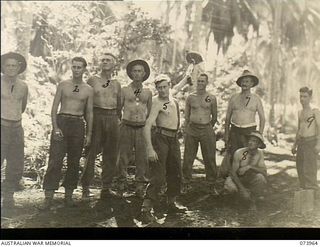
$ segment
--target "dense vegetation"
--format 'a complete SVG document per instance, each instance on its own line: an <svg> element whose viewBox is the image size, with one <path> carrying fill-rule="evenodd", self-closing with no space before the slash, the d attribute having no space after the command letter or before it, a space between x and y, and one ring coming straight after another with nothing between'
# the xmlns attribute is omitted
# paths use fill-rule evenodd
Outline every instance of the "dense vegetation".
<svg viewBox="0 0 320 247"><path fill-rule="evenodd" d="M184 57L186 50L196 50L202 53L206 61L200 68L208 72L211 83L208 89L217 96L219 111L217 130L222 131L227 102L231 94L239 89L234 83L244 68L248 68L258 75L261 82L255 91L263 98L268 121L267 126L269 135L294 133L296 123L297 93L299 87L307 85L317 88L320 71L320 62L318 54L320 50L319 34L320 10L316 0L284 0L278 1L226 0L213 0L209 1L171 1L155 2L152 10L130 3L114 2L86 2L6 1L1 3L2 11L2 30L1 43L2 53L9 51L17 51L28 57L28 69L24 76L29 86L30 94L28 106L24 119L26 142L26 172L41 178L47 160L49 140L51 128L50 110L57 83L70 76L69 59L75 55L82 55L89 61L88 75L97 73L99 52L110 51L118 56L117 76L123 85L129 81L125 73L125 67L128 61L137 57L146 59L152 68L152 74L146 85L151 87L152 78L159 72L169 73L174 83L179 80L187 65ZM178 95L182 108L187 91ZM315 103L320 102L320 92L315 91Z"/></svg>

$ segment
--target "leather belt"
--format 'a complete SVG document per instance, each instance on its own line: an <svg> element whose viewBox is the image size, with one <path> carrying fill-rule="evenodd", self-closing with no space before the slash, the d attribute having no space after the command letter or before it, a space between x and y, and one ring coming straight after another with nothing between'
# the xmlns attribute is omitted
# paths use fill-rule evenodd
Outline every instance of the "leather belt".
<svg viewBox="0 0 320 247"><path fill-rule="evenodd" d="M21 126L21 119L19 120L9 120L1 118L1 126L10 127L17 127Z"/></svg>
<svg viewBox="0 0 320 247"><path fill-rule="evenodd" d="M98 114L113 115L117 115L117 109L108 109L97 107L93 107L93 112Z"/></svg>
<svg viewBox="0 0 320 247"><path fill-rule="evenodd" d="M177 130L171 130L159 127L156 127L155 130L156 133L159 133L165 136L170 137L176 137L177 135Z"/></svg>

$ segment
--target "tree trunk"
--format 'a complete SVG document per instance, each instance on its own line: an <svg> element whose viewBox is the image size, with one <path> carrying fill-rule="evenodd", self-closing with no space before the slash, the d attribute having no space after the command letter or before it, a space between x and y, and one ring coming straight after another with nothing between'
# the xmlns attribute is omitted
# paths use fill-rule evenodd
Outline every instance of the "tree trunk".
<svg viewBox="0 0 320 247"><path fill-rule="evenodd" d="M24 2L8 2L10 1L1 3L2 11L9 13L11 13L10 17L3 20L4 24L3 27L7 30L3 33L6 33L6 37L1 45L2 50L6 52L12 51L17 52L24 56L28 63L28 57L30 46L31 34L32 22L33 18L32 11L27 11L27 6L30 6L30 2L28 5ZM25 72L20 76L25 79ZM6 23L7 19L9 21Z"/></svg>
<svg viewBox="0 0 320 247"><path fill-rule="evenodd" d="M199 50L200 36L201 26L202 8L202 2L200 1L196 1L194 2L195 6L195 18L193 22L192 35L192 50L198 51Z"/></svg>
<svg viewBox="0 0 320 247"><path fill-rule="evenodd" d="M277 90L278 80L279 80L277 71L278 71L279 58L280 46L280 39L281 25L282 3L277 0L273 0L274 7L273 24L272 46L272 61L271 78L270 99L270 105L271 107L269 117L269 122L271 127L275 127L275 107L277 96Z"/></svg>
<svg viewBox="0 0 320 247"><path fill-rule="evenodd" d="M174 42L173 47L172 64L172 69L174 69L176 65L176 61L177 47L178 34L177 25L179 17L181 13L181 2L179 1L180 2L176 2L176 13L174 27Z"/></svg>
<svg viewBox="0 0 320 247"><path fill-rule="evenodd" d="M194 8L195 13L195 17L193 22L192 31L192 50L195 51L199 51L199 46L201 34L200 36L201 29L201 25L202 9L202 2L200 1L195 1L194 4L195 10ZM200 73L200 69L199 66L195 66L194 70L191 77L193 84L192 88L191 86L191 91L194 91L196 87L198 74Z"/></svg>
<svg viewBox="0 0 320 247"><path fill-rule="evenodd" d="M160 59L159 66L160 72L163 73L167 71L163 71L163 59L168 60L167 58L168 48L165 44L164 46L162 46ZM169 3L172 3L168 0L166 2L166 10L164 19L164 23L168 25L169 25L169 21L170 13L172 9L172 5ZM172 4L174 4L173 2Z"/></svg>

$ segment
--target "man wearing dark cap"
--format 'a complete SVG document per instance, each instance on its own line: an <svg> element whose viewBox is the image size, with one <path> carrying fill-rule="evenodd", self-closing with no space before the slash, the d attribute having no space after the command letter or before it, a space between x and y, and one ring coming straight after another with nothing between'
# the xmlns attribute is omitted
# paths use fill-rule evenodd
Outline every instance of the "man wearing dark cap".
<svg viewBox="0 0 320 247"><path fill-rule="evenodd" d="M240 148L245 147L247 140L246 135L250 133L251 131L256 130L257 125L255 120L256 116L256 113L258 113L259 119L259 132L263 133L264 128L265 124L265 118L263 106L261 100L258 95L252 93L250 89L259 84L259 79L248 70L244 70L243 74L238 78L236 82L239 87L241 87L241 92L233 95L230 100L228 106L225 122L225 144L232 158L235 151Z"/></svg>
<svg viewBox="0 0 320 247"><path fill-rule="evenodd" d="M5 178L3 182L1 191L3 196L3 208L12 208L14 205L14 192L19 188L19 182L22 177L24 165L24 132L21 124L22 114L26 109L28 94L28 88L27 84L17 77L17 76L25 71L27 64L25 59L21 54L10 52L1 56L1 73L2 71L1 80L1 167L6 159Z"/></svg>
<svg viewBox="0 0 320 247"><path fill-rule="evenodd" d="M62 186L65 188L65 206L75 206L72 198L73 192L77 187L79 175L79 162L81 157L83 146L89 146L91 141L92 129L92 121L93 115L92 111L93 105L93 90L90 86L83 82L82 76L86 69L87 63L85 59L81 57L74 57L71 62L72 77L73 78L59 83L52 107L51 114L53 128L51 137L48 167L44 178L43 187L45 194L45 199L43 209L48 209L51 207L54 193L59 187L64 159L67 153L67 169ZM59 105L61 106L57 114Z"/></svg>
<svg viewBox="0 0 320 247"><path fill-rule="evenodd" d="M153 103L152 108L144 129L144 133L150 168L150 180L142 206L141 219L143 223L148 223L155 219L151 212L159 203L159 195L162 185L166 183L167 187L166 195L167 197L167 208L169 213L175 213L184 212L185 208L181 207L176 204L177 197L180 193L182 176L181 171L181 160L180 145L177 134L179 128L180 122L179 106L176 100L171 96L169 92L171 81L167 75L159 75L155 80L156 88L158 95L153 98ZM151 130L154 123L156 123L156 125L152 131Z"/></svg>
<svg viewBox="0 0 320 247"><path fill-rule="evenodd" d="M92 140L86 160L81 181L83 189L82 199L88 198L90 194L89 187L94 176L95 160L98 153L102 150L102 187L101 196L106 197L110 195L116 195L111 189L112 180L116 171L116 165L118 154L119 130L119 122L121 118L121 87L119 82L114 78L112 78L116 64L116 57L110 53L104 53L101 57L101 63L100 65L101 73L88 79L88 83L93 89L94 93L93 100L93 127Z"/></svg>
<svg viewBox="0 0 320 247"><path fill-rule="evenodd" d="M249 203L249 209L255 210L256 207L255 204L256 199L261 199L264 195L267 183L267 174L266 167L264 163L264 158L263 151L258 149L259 148L263 149L267 146L264 143L263 137L260 132L256 131L252 131L248 136L248 143L246 147L238 149L234 154L231 172L230 173L231 176L226 179L224 189L228 192L238 192L241 198Z"/></svg>
<svg viewBox="0 0 320 247"><path fill-rule="evenodd" d="M127 66L126 70L129 77L132 81L130 84L122 88L121 93L121 104L123 107L123 114L120 129L120 134L119 149L120 153L119 164L119 170L120 174L119 179L120 190L123 192L125 188L127 180L127 169L134 150L135 154L135 158L136 172L135 176L136 186L136 194L139 198L143 196L144 185L147 181L146 175L147 169L147 157L145 143L143 136L143 129L146 120L149 115L152 103L152 94L150 90L146 88L143 88L143 82L147 80L150 74L150 69L146 61L138 59L130 62Z"/></svg>

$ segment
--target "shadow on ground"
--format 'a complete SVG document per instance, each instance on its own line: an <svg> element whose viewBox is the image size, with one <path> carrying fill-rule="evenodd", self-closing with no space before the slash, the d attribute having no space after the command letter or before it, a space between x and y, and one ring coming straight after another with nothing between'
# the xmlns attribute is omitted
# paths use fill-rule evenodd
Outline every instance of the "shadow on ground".
<svg viewBox="0 0 320 247"><path fill-rule="evenodd" d="M167 215L165 211L164 216L147 227L320 227L320 204L318 198L316 202L316 209L304 215L294 215L293 210L293 192L298 189L298 183L293 162L283 161L282 157L275 159L268 155L271 161L267 164L273 172L269 177L269 189L264 202L258 204L258 210L255 214L248 212L246 206L235 197L228 195L222 196L213 194L205 180L203 165L199 160L194 163L194 178L190 192L180 196L179 202L188 207L188 211L183 214ZM74 195L78 207L70 208L64 207L63 200L64 194L62 190L57 192L53 208L49 211L39 211L43 198L43 193L40 189L28 188L17 193L15 198L18 204L14 209L1 209L1 228L41 228L88 227L92 228L127 227L144 227L139 220L139 216L142 200L132 195L122 199L112 198L103 201L99 199L99 188L93 189L94 196L88 201L81 201L81 191L77 190ZM224 182L220 180L217 185L218 190L222 188Z"/></svg>

